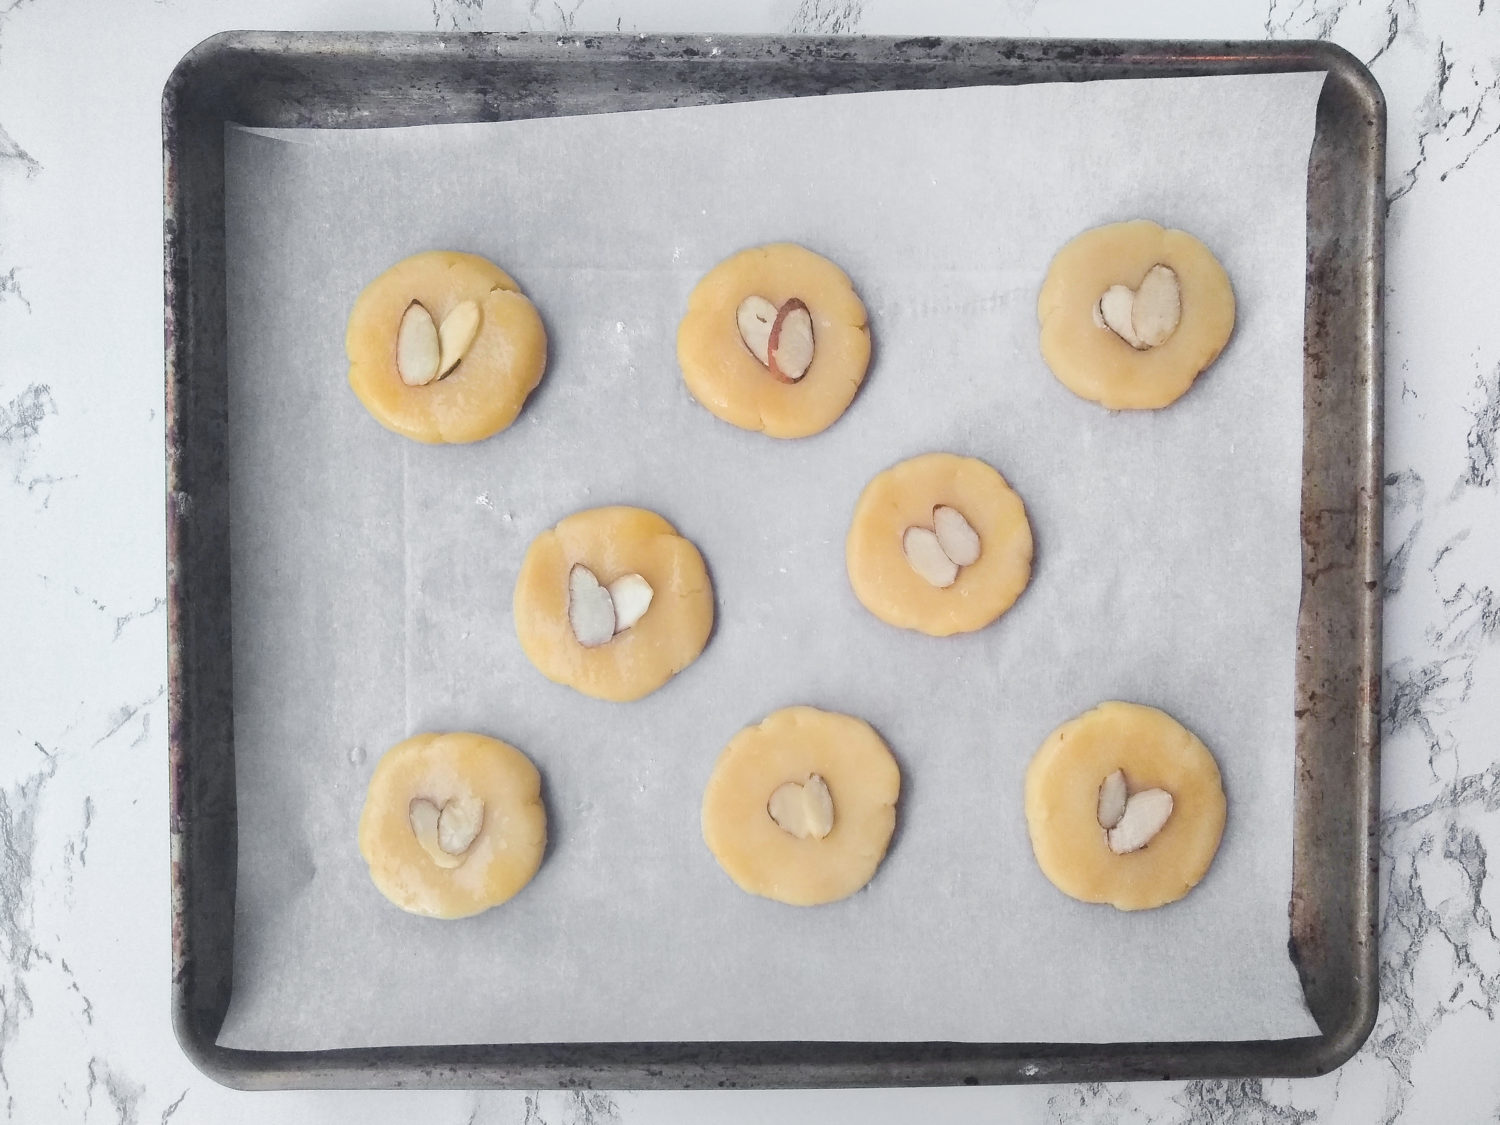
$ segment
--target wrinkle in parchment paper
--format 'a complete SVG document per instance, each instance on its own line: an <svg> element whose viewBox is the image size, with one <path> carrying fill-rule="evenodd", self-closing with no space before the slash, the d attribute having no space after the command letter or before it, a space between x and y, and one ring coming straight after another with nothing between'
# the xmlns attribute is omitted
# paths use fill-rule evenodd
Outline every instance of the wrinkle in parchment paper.
<svg viewBox="0 0 1500 1125"><path fill-rule="evenodd" d="M1314 1032L1288 957L1306 169L1321 75L1281 75L870 94L602 116L386 131L229 131L227 146L234 647L239 854L233 1000L222 1043L284 1049L404 1043L711 1039L1110 1040L1286 1037ZM1202 736L1221 763L1231 812L1221 851L1205 882L1180 904L1138 915L1069 901L1046 882L1031 857L1021 805L1026 762L1053 726L1110 697L1160 705ZM742 895L719 870L699 837L699 800L716 755L737 729L801 701L857 714L881 730L904 770L898 827L889 856L866 891L835 906L801 910ZM401 256L434 247L473 250L512 272L543 313L552 350L546 378L512 430L472 447L421 447L383 431L345 385L343 325L358 289ZM630 706L592 701L544 680L522 657L509 616L513 580L529 539L571 511L610 502L655 508L701 548L716 583L718 626L702 658L654 696ZM1034 298L1053 252L1085 227L1140 216L1193 231L1221 258L1235 285L1240 317L1230 346L1189 395L1165 411L1113 415L1067 393L1038 354ZM868 380L846 415L820 437L781 443L721 424L687 396L675 363L674 334L690 288L711 265L747 245L799 241L846 268L869 307L875 352ZM366 782L382 750L426 729L475 729L514 741L542 770L551 823L550 850L535 881L506 906L459 923L404 916L371 886L354 840ZM971 636L937 640L888 628L860 609L844 578L843 541L854 499L873 474L930 449L972 454L998 467L1025 500L1038 544L1032 585L1000 623Z"/></svg>

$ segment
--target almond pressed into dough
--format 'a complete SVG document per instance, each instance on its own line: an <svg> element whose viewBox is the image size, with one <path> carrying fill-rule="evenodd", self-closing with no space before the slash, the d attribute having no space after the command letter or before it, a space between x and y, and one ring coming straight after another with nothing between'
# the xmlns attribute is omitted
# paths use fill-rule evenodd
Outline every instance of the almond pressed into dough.
<svg viewBox="0 0 1500 1125"><path fill-rule="evenodd" d="M661 516L644 509L619 506L578 511L535 538L522 561L512 603L516 631L525 655L543 675L593 698L631 702L656 690L700 655L711 632L714 612L713 590L700 552ZM596 582L605 587L628 575L639 575L652 589L649 607L629 628L592 647L580 643L569 619L570 575L575 565L586 566Z"/></svg>
<svg viewBox="0 0 1500 1125"><path fill-rule="evenodd" d="M887 849L895 826L895 806L900 790L900 769L883 740L867 722L851 716L802 705L777 711L736 735L719 757L704 793L701 818L703 838L720 866L743 891L792 905L807 906L829 903L855 894L871 880ZM771 797L786 784L807 786L809 782L832 798L832 826L824 835L793 833L772 818Z"/></svg>
<svg viewBox="0 0 1500 1125"><path fill-rule="evenodd" d="M1101 704L1055 729L1034 755L1025 778L1025 811L1033 852L1046 877L1067 895L1085 902L1107 903L1125 911L1155 908L1181 899L1204 877L1218 849L1226 818L1226 802L1216 761L1201 741L1168 714L1149 706L1113 701ZM1121 855L1111 850L1099 818L1101 785L1115 770L1122 770L1130 793L1159 788L1172 796L1171 813L1162 828L1143 848Z"/></svg>
<svg viewBox="0 0 1500 1125"><path fill-rule="evenodd" d="M1177 400L1215 360L1229 340L1235 321L1235 297L1226 273L1211 251L1193 235L1145 220L1133 220L1087 230L1067 243L1053 258L1038 298L1041 352L1058 381L1079 396L1113 410L1162 408ZM1180 320L1171 335L1159 345L1139 350L1097 320L1095 312L1104 293L1116 284L1134 290L1156 265L1166 265L1175 275L1180 291Z"/></svg>
<svg viewBox="0 0 1500 1125"><path fill-rule="evenodd" d="M693 289L677 335L678 360L687 386L695 398L715 416L738 427L780 438L804 437L821 432L839 418L852 401L865 376L871 351L867 312L846 274L832 262L796 244L778 243L747 249L716 265ZM795 297L806 305L813 322L813 359L805 374L795 382L781 382L750 351L738 328L737 312L747 297L759 296L778 308Z"/></svg>
<svg viewBox="0 0 1500 1125"><path fill-rule="evenodd" d="M346 335L350 387L372 416L389 430L424 443L465 443L483 440L511 425L543 375L547 356L547 338L539 313L510 276L481 256L451 251L429 251L410 256L386 270L362 291L351 310ZM479 329L455 366L445 376L421 386L408 386L396 367L396 339L403 316L413 301L419 301L439 326L456 306L469 299L479 304Z"/></svg>
<svg viewBox="0 0 1500 1125"><path fill-rule="evenodd" d="M857 501L846 541L846 567L851 585L859 601L882 622L936 636L975 631L990 624L1010 608L1029 582L1034 543L1023 502L996 470L978 459L947 453L929 453L902 462L874 476ZM936 508L956 509L978 535L980 555L975 562L959 568L953 584L940 588L920 576L903 550L903 538L908 527L933 528Z"/></svg>
<svg viewBox="0 0 1500 1125"><path fill-rule="evenodd" d="M541 864L547 836L540 777L533 763L512 745L477 733L420 734L395 746L382 757L372 775L358 829L359 847L376 886L389 901L410 913L451 920L476 914L509 900L529 882ZM422 845L413 826L412 802L420 800L442 809L452 801L482 808L478 831L462 854L437 863Z"/></svg>

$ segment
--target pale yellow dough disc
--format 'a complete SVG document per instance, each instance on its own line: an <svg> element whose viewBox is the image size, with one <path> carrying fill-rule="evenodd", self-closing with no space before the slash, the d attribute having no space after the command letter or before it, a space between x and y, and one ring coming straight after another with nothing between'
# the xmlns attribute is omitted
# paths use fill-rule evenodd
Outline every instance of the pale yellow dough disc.
<svg viewBox="0 0 1500 1125"><path fill-rule="evenodd" d="M1136 219L1088 230L1071 240L1054 256L1038 298L1041 352L1056 378L1076 394L1113 410L1162 408L1184 395L1201 372L1213 363L1228 341L1235 321L1235 299L1227 274L1209 249L1192 234ZM1116 283L1135 289L1154 265L1168 265L1178 276L1182 317L1176 331L1162 344L1140 352L1094 319L1095 308L1104 292Z"/></svg>
<svg viewBox="0 0 1500 1125"><path fill-rule="evenodd" d="M895 826L895 806L900 790L900 769L884 742L869 724L855 717L796 705L773 713L759 724L740 731L722 752L705 790L701 820L704 839L720 866L743 891L797 906L820 905L848 897L869 883L887 850ZM805 785L813 773L820 776L830 792L834 809L832 830L822 838L797 838L773 821L767 807L773 791L787 781Z"/></svg>
<svg viewBox="0 0 1500 1125"><path fill-rule="evenodd" d="M700 655L711 632L714 612L713 590L700 552L660 515L634 507L605 507L577 512L535 538L522 561L513 599L514 624L524 653L543 675L593 698L631 702L656 690ZM603 586L629 574L640 574L652 588L652 600L643 617L602 645L587 648L577 641L569 621L569 575L575 563L588 567Z"/></svg>
<svg viewBox="0 0 1500 1125"><path fill-rule="evenodd" d="M946 453L930 453L901 462L874 477L858 498L846 542L846 566L851 585L860 602L881 621L938 637L983 629L1010 608L1029 582L1034 543L1023 502L994 468L977 459ZM980 537L981 553L977 561L960 569L955 583L945 588L934 587L914 570L903 551L903 535L909 526L932 528L934 507L950 506L960 511Z"/></svg>
<svg viewBox="0 0 1500 1125"><path fill-rule="evenodd" d="M834 263L796 244L778 243L748 249L716 265L689 295L688 309L678 328L677 351L685 382L695 398L717 417L738 427L780 438L795 438L819 433L839 418L852 401L865 376L871 351L867 312L846 274ZM746 297L759 295L778 307L793 297L805 302L813 321L814 350L812 364L796 383L781 383L749 350L738 331L737 310Z"/></svg>
<svg viewBox="0 0 1500 1125"><path fill-rule="evenodd" d="M1042 871L1063 892L1084 902L1107 903L1125 911L1156 908L1182 898L1203 878L1216 854L1225 824L1226 802L1216 761L1202 742L1172 717L1155 708L1126 702L1105 702L1054 730L1033 757L1026 776L1025 810L1032 847ZM1115 769L1123 769L1129 792L1159 787L1172 795L1172 813L1160 832L1142 849L1122 855L1111 852L1098 818L1100 786Z"/></svg>
<svg viewBox="0 0 1500 1125"><path fill-rule="evenodd" d="M547 338L539 313L508 274L480 256L452 251L430 251L410 256L385 271L362 291L351 310L346 336L350 386L368 411L387 429L424 443L467 443L487 438L511 425L541 378L546 364ZM477 300L481 310L480 329L460 362L447 376L423 386L406 386L395 364L395 342L402 317L412 300L420 301L438 325L460 301Z"/></svg>
<svg viewBox="0 0 1500 1125"><path fill-rule="evenodd" d="M449 919L473 915L509 900L529 882L541 864L547 837L538 770L524 754L505 742L474 733L421 734L396 745L381 758L371 779L358 830L359 847L378 890L395 905L414 914ZM439 867L419 843L411 821L411 801L422 797L440 808L451 800L478 799L484 803L480 830L456 867Z"/></svg>

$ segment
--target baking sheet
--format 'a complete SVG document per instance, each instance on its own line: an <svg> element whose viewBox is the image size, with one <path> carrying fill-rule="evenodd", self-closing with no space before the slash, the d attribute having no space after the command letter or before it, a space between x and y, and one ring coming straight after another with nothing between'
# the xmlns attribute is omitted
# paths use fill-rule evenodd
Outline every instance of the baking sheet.
<svg viewBox="0 0 1500 1125"><path fill-rule="evenodd" d="M225 1046L294 1049L403 1043L735 1039L1078 1041L1284 1037L1314 1033L1286 950L1290 871L1306 175L1320 75L1296 74L870 94L602 116L382 131L228 131L226 156L236 745L240 843L233 998L220 1040ZM1045 882L1029 853L1020 799L1026 760L1053 726L1107 697L1162 705L1202 736L1219 758L1231 806L1223 845L1207 880L1181 904L1139 916L1071 902ZM697 832L700 794L717 753L737 729L795 701L857 713L881 730L903 766L903 797L891 853L868 889L846 903L805 911L743 896L718 869ZM473 447L421 448L380 430L346 388L341 336L349 305L365 281L405 254L433 247L467 248L499 261L542 309L553 347L547 378L511 431ZM610 502L656 508L701 547L717 586L718 626L703 657L666 688L636 705L597 703L544 680L520 654L508 612L515 574L529 538L570 511ZM1235 281L1240 315L1232 344L1190 395L1165 412L1114 416L1071 397L1036 354L1035 293L1053 251L1085 226L1143 214L1194 231L1215 250ZM672 345L687 291L712 264L743 246L782 238L805 243L846 267L869 306L876 351L867 384L842 421L815 439L780 443L718 423L686 395ZM403 915L373 891L353 840L364 788L379 752L417 730L489 731L526 749L544 774L553 840L538 878L510 904L469 921L445 924ZM999 467L1027 502L1038 544L1034 584L1001 623L975 636L937 640L894 631L863 612L846 585L841 547L853 501L868 477L896 460L935 448L971 453Z"/></svg>

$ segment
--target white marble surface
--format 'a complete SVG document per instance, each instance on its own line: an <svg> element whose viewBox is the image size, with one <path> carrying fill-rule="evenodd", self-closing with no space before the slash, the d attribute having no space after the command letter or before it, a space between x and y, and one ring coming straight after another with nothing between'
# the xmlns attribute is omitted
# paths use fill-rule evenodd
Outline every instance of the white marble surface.
<svg viewBox="0 0 1500 1125"><path fill-rule="evenodd" d="M0 678L0 1104L13 1122L433 1121L581 1125L666 1121L995 1120L1118 1123L1472 1122L1500 1119L1500 936L1500 882L1487 872L1488 849L1500 845L1500 435L1500 327L1490 260L1500 226L1500 0L1256 0L1135 2L867 0L740 0L719 10L693 0L54 0L0 0ZM163 545L160 87L178 57L206 34L231 27L665 31L1330 38L1370 63L1389 100L1385 626L1381 1015L1367 1046L1342 1070L1322 1079L928 1091L684 1094L229 1092L197 1074L177 1049L169 1031Z"/></svg>

